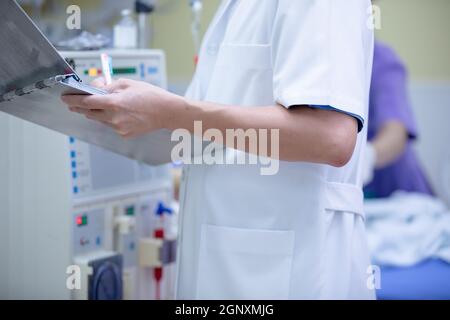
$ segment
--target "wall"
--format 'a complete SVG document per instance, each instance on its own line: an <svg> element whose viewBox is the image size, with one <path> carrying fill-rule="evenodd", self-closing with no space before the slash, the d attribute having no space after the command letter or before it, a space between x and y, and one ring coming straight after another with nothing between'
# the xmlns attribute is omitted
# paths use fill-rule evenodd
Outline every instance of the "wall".
<svg viewBox="0 0 450 320"><path fill-rule="evenodd" d="M450 82L450 38L448 33L450 30L450 19L447 17L450 12L450 0L379 0L377 4L381 7L382 17L382 28L377 34L380 40L387 42L393 46L409 67L411 76L414 80L427 81L441 81Z"/></svg>
<svg viewBox="0 0 450 320"><path fill-rule="evenodd" d="M379 39L392 45L407 64L414 80L429 81L445 81L450 82L450 38L447 34L450 30L450 20L448 16L450 9L450 0L375 0L376 4L380 6L382 11L382 29L376 33ZM173 83L188 82L194 70L192 57L194 53L190 30L191 16L188 0L158 0L158 9L153 15L153 26L155 31L153 43L153 47L165 49L168 59L169 81ZM133 1L129 0L116 1L108 0L60 0L56 2L52 0L48 0L44 9L55 11L52 16L52 20L58 20L58 26L65 6L73 3L81 6L83 21L93 25L104 24L110 29L119 13L121 7L132 7ZM221 0L204 0L203 31L205 30Z"/></svg>
<svg viewBox="0 0 450 320"><path fill-rule="evenodd" d="M448 34L450 30L450 20L448 16L450 9L450 0L380 0L376 3L382 8L382 29L377 32L378 39L392 45L408 66L412 79L417 81L450 82L450 38ZM187 1L175 1L178 5L172 5L170 9L154 14L154 27L156 31L154 46L165 49L168 55L169 69L169 79L172 83L188 81L193 71L192 57L193 47L190 32L190 13ZM204 27L208 24L221 0L204 0L205 10L203 20ZM169 1L160 0L162 4Z"/></svg>
<svg viewBox="0 0 450 320"><path fill-rule="evenodd" d="M188 4L188 0L177 0L175 5L163 7L160 11L155 14L153 20L153 25L156 31L154 35L153 46L157 48L162 48L167 52L169 80L172 85L189 81L194 71L194 46L191 34L191 12ZM205 31L217 8L221 0L204 0L203 24L203 32ZM168 2L163 0L161 4Z"/></svg>

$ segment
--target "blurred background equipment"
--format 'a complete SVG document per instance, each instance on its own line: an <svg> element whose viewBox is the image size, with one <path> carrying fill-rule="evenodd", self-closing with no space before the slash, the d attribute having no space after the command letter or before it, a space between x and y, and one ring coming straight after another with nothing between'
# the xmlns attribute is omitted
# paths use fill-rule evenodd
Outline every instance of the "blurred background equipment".
<svg viewBox="0 0 450 320"><path fill-rule="evenodd" d="M195 52L194 60L195 66L198 62L198 55L200 51L201 39L201 23L203 8L203 4L202 0L189 0L191 8L192 14L191 32L192 34L194 44L194 48Z"/></svg>
<svg viewBox="0 0 450 320"><path fill-rule="evenodd" d="M92 81L96 78L102 76L102 67L100 57L101 53L105 52L112 58L113 64L113 75L117 78L121 77L148 82L163 88L167 88L167 81L165 55L161 50L136 50L110 49L112 50L94 51L61 51L62 55L81 77L83 81L88 83Z"/></svg>
<svg viewBox="0 0 450 320"><path fill-rule="evenodd" d="M119 22L114 26L114 47L116 48L129 49L133 49L137 48L138 32L137 25L132 15L132 11L129 9L123 9L121 12L121 18Z"/></svg>
<svg viewBox="0 0 450 320"><path fill-rule="evenodd" d="M29 6L31 7L31 15L37 19L39 19L41 15L41 10L45 0L21 0L17 1L22 5Z"/></svg>
<svg viewBox="0 0 450 320"><path fill-rule="evenodd" d="M150 48L151 46L152 33L150 15L155 9L155 4L156 0L135 0L135 11L137 15L138 19L138 47L142 49Z"/></svg>
<svg viewBox="0 0 450 320"><path fill-rule="evenodd" d="M101 34L93 34L86 31L82 31L81 33L73 38L66 40L59 41L55 46L60 50L76 50L80 51L87 50L98 50L110 46L111 40L107 37L106 37Z"/></svg>
<svg viewBox="0 0 450 320"><path fill-rule="evenodd" d="M76 38L84 31L96 36L100 35L108 39L107 47L113 47L114 27L121 19L121 11L125 9L132 10L133 17L138 27L138 35L137 48L158 48L165 51L168 63L168 87L173 93L184 94L194 70L193 56L197 54L203 35L221 0L200 1L196 0L141 0L138 7L137 0L123 0L119 1L105 0L37 0L35 5L35 0L18 0L48 38L55 44ZM64 27L68 16L65 11L69 5L78 5L81 10L81 30L70 30ZM193 31L195 31L195 40L193 42ZM61 50L69 50L69 47L65 47Z"/></svg>
<svg viewBox="0 0 450 320"><path fill-rule="evenodd" d="M0 262L0 298L68 299L72 298L91 299L113 298L138 299L173 298L173 292L176 226L176 213L170 208L173 196L173 185L170 165L151 167L21 120L0 114L0 145L5 156L1 157L0 204L1 217L5 227L0 233L0 243L8 244L1 248L3 258ZM167 87L164 55L162 51L154 50L118 51L106 51L113 59L114 76L146 81L162 87ZM60 52L87 83L101 74L100 51L73 52ZM81 290L69 290L66 286L66 269L73 264L80 265L82 270ZM159 268L161 276L155 279L154 268ZM156 238L159 242L146 243ZM146 258L147 264L139 263Z"/></svg>

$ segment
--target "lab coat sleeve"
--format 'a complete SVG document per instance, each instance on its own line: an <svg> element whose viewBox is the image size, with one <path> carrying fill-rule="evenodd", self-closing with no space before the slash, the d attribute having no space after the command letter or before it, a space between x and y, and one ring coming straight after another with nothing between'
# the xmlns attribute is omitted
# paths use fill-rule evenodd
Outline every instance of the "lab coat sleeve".
<svg viewBox="0 0 450 320"><path fill-rule="evenodd" d="M368 99L372 66L373 50L373 32L368 26L370 6L370 0L327 0L305 1L280 0L272 32L272 55L274 95L276 102L287 108L298 105L323 106L355 116L360 121L360 128L367 117Z"/></svg>

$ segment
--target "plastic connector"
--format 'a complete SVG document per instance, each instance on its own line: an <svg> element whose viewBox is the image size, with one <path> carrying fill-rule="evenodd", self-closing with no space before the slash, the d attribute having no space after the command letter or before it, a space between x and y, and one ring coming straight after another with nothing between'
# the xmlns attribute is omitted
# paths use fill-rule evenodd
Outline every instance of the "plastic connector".
<svg viewBox="0 0 450 320"><path fill-rule="evenodd" d="M174 262L176 257L176 240L166 240L154 238L142 238L139 243L139 265L142 267L160 267Z"/></svg>
<svg viewBox="0 0 450 320"><path fill-rule="evenodd" d="M176 256L176 248L177 242L174 238L174 240L165 240L160 251L160 259L163 265L166 265L175 262Z"/></svg>
<svg viewBox="0 0 450 320"><path fill-rule="evenodd" d="M139 248L138 252L139 256L139 265L142 267L161 267L163 264L160 257L160 253L164 242L162 239L150 238L144 238L139 240Z"/></svg>
<svg viewBox="0 0 450 320"><path fill-rule="evenodd" d="M135 225L135 219L134 217L126 216L120 216L115 219L115 224L118 229L119 233L123 235L128 234L134 229Z"/></svg>

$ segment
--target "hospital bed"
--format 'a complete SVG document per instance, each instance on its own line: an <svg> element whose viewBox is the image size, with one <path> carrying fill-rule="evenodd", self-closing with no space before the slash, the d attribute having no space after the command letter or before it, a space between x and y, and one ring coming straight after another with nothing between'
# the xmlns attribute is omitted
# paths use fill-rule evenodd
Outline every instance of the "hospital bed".
<svg viewBox="0 0 450 320"><path fill-rule="evenodd" d="M410 267L392 267L386 266L381 268L381 288L377 290L377 299L383 300L412 299L416 300L429 299L450 299L450 264L438 259L429 259Z"/></svg>
<svg viewBox="0 0 450 320"><path fill-rule="evenodd" d="M411 87L411 98L419 129L420 137L415 147L436 192L440 198L450 205L450 150L447 145L450 137L450 128L449 124L450 114L450 84L440 83L413 83ZM450 299L450 264L438 259L428 259L410 267L403 267L381 266L381 287L377 292L377 299Z"/></svg>

